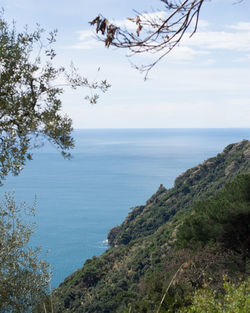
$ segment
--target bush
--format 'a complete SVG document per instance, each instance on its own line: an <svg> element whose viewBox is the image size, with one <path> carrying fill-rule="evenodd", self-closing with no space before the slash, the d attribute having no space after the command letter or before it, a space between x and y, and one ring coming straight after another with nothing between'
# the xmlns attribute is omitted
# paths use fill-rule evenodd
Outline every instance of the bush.
<svg viewBox="0 0 250 313"><path fill-rule="evenodd" d="M34 208L29 208L24 204L17 206L12 195L6 193L4 201L0 205L0 313L25 313L30 312L32 308L44 298L48 290L48 283L50 278L49 269L47 263L39 259L40 249L34 249L29 246L29 241L34 229L34 225L28 222L30 216L34 215Z"/></svg>
<svg viewBox="0 0 250 313"><path fill-rule="evenodd" d="M186 308L182 308L178 313L208 313L212 312L225 313L244 313L249 312L250 302L250 280L243 282L237 287L236 285L228 283L228 282L224 284L224 295L215 295L212 290L207 287L196 292L192 300L192 305Z"/></svg>

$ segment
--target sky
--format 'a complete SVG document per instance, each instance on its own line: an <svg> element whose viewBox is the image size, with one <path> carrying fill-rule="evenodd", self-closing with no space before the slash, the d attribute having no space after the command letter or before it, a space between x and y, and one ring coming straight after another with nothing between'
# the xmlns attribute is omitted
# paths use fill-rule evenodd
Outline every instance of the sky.
<svg viewBox="0 0 250 313"><path fill-rule="evenodd" d="M92 105L83 99L90 92L86 89L76 91L66 90L62 97L63 105L63 112L71 117L75 128L227 128L250 127L250 2L246 0L241 1L233 0L215 0L207 1L201 11L198 32L191 38L185 37L182 43L150 71L148 80L144 82L144 76L131 66L131 61L140 64L149 64L153 57L145 54L135 58L127 57L128 51L112 48L106 49L103 44L95 39L94 31L90 27L89 22L100 13L110 20L116 21L119 25L128 24L127 18L135 15L134 10L141 12L153 12L160 15L165 8L160 0L129 0L125 1L109 0L0 0L0 4L5 10L4 16L8 21L15 20L18 29L22 29L26 24L31 31L37 23L50 32L53 28L58 30L58 37L56 45L57 63L67 67L73 61L81 73L91 81L106 79L112 86L106 94L101 95L97 104Z"/></svg>

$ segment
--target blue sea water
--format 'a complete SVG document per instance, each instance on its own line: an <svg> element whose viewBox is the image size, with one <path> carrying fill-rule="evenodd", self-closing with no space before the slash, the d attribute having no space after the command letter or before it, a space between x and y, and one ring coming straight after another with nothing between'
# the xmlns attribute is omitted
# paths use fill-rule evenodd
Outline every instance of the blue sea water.
<svg viewBox="0 0 250 313"><path fill-rule="evenodd" d="M49 251L47 258L53 269L52 288L56 287L68 275L78 268L82 267L86 259L104 252L107 247L105 240L108 232L111 228L121 223L128 213L131 207L143 204L158 188L161 183L168 188L172 187L176 177L187 169L222 151L225 146L231 143L250 138L250 129L121 129L105 130L78 130L74 132L76 147L73 152L73 159L69 161L62 158L60 154L49 145L34 153L34 160L28 163L22 172L18 177L8 177L0 191L2 196L5 191L15 190L17 200L31 203L37 195L37 229L32 239L32 246L42 246L44 251Z"/></svg>

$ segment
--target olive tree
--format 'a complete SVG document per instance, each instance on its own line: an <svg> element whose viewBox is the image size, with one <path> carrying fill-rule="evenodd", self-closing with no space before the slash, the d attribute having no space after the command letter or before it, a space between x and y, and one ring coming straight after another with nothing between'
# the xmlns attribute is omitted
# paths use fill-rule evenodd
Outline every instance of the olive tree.
<svg viewBox="0 0 250 313"><path fill-rule="evenodd" d="M75 145L71 135L72 129L72 120L61 112L62 104L60 97L64 91L63 87L68 86L74 89L78 87L85 87L105 92L109 86L106 81L97 82L95 81L90 83L87 79L79 74L73 64L69 70L62 66L58 67L54 66L54 61L56 54L53 45L55 43L57 31L53 31L46 35L44 30L39 25L35 31L29 32L26 27L23 32L17 32L15 24L10 25L3 19L3 12L0 16L0 183L10 173L18 175L28 159L32 159L31 150L36 147L40 147L46 139L49 141L62 153L64 157L70 157L69 150ZM95 103L98 98L98 93L91 96L85 96L91 103Z"/></svg>
<svg viewBox="0 0 250 313"><path fill-rule="evenodd" d="M0 313L25 313L30 312L33 307L42 300L48 291L48 285L50 278L50 273L48 264L40 259L40 248L33 249L29 244L30 237L34 230L34 225L31 220L35 210L34 206L28 206L24 203L17 205L12 194L6 194L0 205Z"/></svg>
<svg viewBox="0 0 250 313"><path fill-rule="evenodd" d="M21 32L17 31L14 23L10 25L3 19L3 11L0 15L0 185L9 173L18 175L27 161L32 159L32 149L41 147L45 141L51 142L66 158L70 158L70 150L74 145L72 134L72 120L61 112L62 105L61 98L65 85L74 89L84 87L104 92L110 87L106 81L96 82L89 82L86 77L81 76L73 65L67 70L62 66L57 67L54 62L56 55L53 45L56 39L57 32L53 31L48 34L38 25L36 31L30 32L26 28ZM29 313L47 295L50 276L48 264L40 259L40 249L32 248L29 242L35 226L29 222L29 217L34 214L34 207L29 208L26 204L16 205L13 195L7 194L0 204L0 313ZM85 96L92 103L96 103L99 95L91 92L91 96Z"/></svg>

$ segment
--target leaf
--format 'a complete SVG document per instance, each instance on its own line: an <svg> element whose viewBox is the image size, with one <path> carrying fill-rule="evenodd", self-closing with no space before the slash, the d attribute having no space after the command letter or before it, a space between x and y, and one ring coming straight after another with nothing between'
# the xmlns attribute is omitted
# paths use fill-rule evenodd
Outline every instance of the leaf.
<svg viewBox="0 0 250 313"><path fill-rule="evenodd" d="M88 23L91 25L94 25L100 21L100 17L98 15L95 19Z"/></svg>
<svg viewBox="0 0 250 313"><path fill-rule="evenodd" d="M90 25L95 25L96 23L96 33L98 33L100 29L101 20L100 16L97 16L95 19L90 22L89 21Z"/></svg>
<svg viewBox="0 0 250 313"><path fill-rule="evenodd" d="M136 24L139 25L141 21L140 16L137 16L135 22L136 20Z"/></svg>
<svg viewBox="0 0 250 313"><path fill-rule="evenodd" d="M105 41L105 46L108 47L109 47L112 42L112 38L110 37L108 37Z"/></svg>
<svg viewBox="0 0 250 313"><path fill-rule="evenodd" d="M105 41L105 46L108 47L109 47L112 42L114 39L115 33L117 29L117 27L115 27L115 26L111 24L107 29L107 37Z"/></svg>
<svg viewBox="0 0 250 313"><path fill-rule="evenodd" d="M101 24L100 26L100 30L102 34L103 35L104 35L108 25L108 20L106 19L104 19Z"/></svg>
<svg viewBox="0 0 250 313"><path fill-rule="evenodd" d="M142 30L143 27L140 23L136 31L137 35L138 37L139 35L141 30Z"/></svg>

